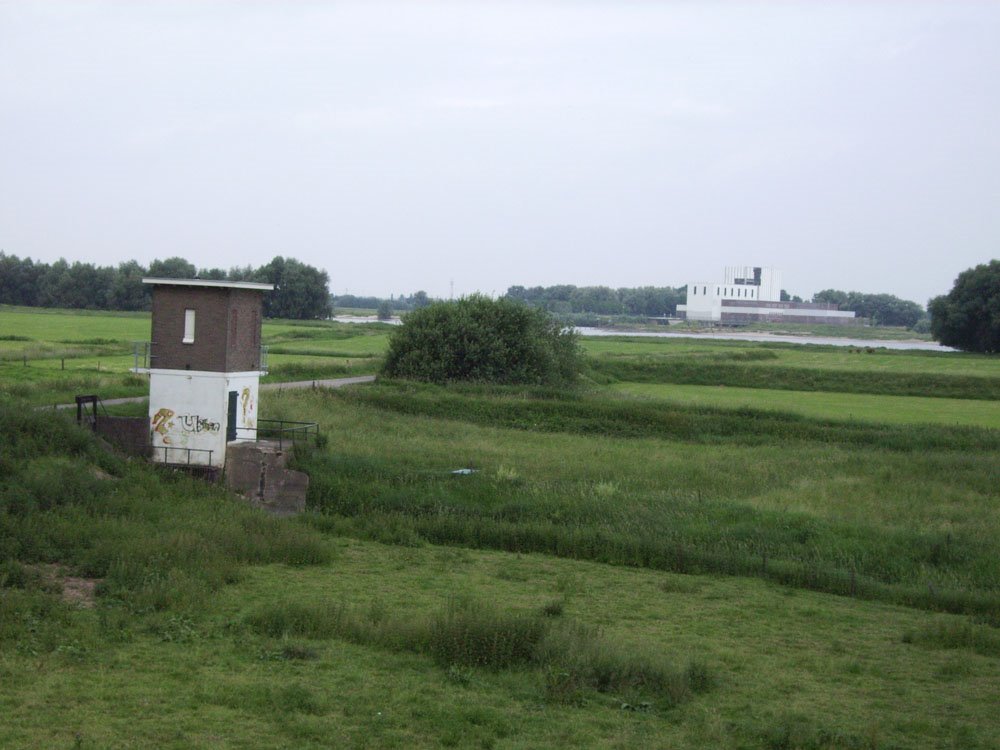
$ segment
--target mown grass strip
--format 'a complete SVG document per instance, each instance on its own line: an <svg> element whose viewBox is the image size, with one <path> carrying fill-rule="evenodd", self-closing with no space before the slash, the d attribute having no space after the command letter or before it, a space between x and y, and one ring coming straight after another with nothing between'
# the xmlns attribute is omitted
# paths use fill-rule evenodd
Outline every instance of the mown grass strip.
<svg viewBox="0 0 1000 750"><path fill-rule="evenodd" d="M665 540L651 534L641 535L600 528L545 521L508 521L462 517L443 508L439 516L414 516L404 512L364 512L355 516L334 514L313 516L311 521L319 530L391 544L418 545L424 543L505 551L516 553L542 553L567 558L687 574L718 574L760 578L796 588L935 611L976 616L992 626L1000 627L1000 595L992 591L973 591L955 588L944 589L929 585L890 583L837 566L829 556L818 552L814 559L791 559L719 545L713 548L687 541Z"/></svg>
<svg viewBox="0 0 1000 750"><path fill-rule="evenodd" d="M738 445L759 445L779 440L786 443L805 441L898 451L949 450L980 452L1000 449L1000 431L969 427L888 424L814 419L795 414L746 408L733 409L615 400L570 393L492 388L437 389L403 382L383 382L379 387L340 392L331 397L351 400L379 409L405 414L449 419L506 428L630 438L659 438L698 443L722 443Z"/></svg>
<svg viewBox="0 0 1000 750"><path fill-rule="evenodd" d="M793 391L738 387L640 383L622 383L611 386L612 390L641 398L683 405L700 405L715 408L750 408L769 411L782 411L816 419L829 419L898 424L938 424L946 426L969 426L1000 429L1000 401L976 401L968 399L953 399L815 391Z"/></svg>
<svg viewBox="0 0 1000 750"><path fill-rule="evenodd" d="M621 382L711 385L803 391L821 391L988 400L1000 400L1000 378L966 375L840 370L754 364L735 364L725 359L671 359L594 357L588 360L589 373L595 381L603 383Z"/></svg>

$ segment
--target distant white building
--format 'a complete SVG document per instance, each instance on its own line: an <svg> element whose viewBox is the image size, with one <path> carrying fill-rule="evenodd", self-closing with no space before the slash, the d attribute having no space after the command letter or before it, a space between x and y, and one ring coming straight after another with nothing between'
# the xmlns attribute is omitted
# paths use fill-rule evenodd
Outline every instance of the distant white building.
<svg viewBox="0 0 1000 750"><path fill-rule="evenodd" d="M856 322L854 311L838 311L837 305L781 301L781 285L780 272L774 268L743 266L726 266L722 282L697 281L688 284L686 304L677 306L677 316L688 320L736 325L758 322L788 322L841 324L848 325Z"/></svg>

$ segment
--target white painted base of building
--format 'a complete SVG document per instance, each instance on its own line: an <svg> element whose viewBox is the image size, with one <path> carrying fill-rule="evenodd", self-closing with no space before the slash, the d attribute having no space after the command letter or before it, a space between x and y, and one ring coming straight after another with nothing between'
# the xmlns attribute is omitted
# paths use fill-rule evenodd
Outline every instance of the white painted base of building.
<svg viewBox="0 0 1000 750"><path fill-rule="evenodd" d="M256 440L257 414L260 371L229 373L155 369L149 369L150 385L149 414L153 460L161 463L224 467L230 427L238 441Z"/></svg>

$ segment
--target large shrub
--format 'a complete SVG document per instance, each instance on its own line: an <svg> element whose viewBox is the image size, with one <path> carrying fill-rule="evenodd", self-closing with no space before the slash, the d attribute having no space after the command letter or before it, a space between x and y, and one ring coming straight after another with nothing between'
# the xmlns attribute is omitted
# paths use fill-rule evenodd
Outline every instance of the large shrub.
<svg viewBox="0 0 1000 750"><path fill-rule="evenodd" d="M1000 352L1000 259L986 263L960 273L950 294L932 299L928 307L931 314L931 333L940 343L967 351L990 353Z"/></svg>
<svg viewBox="0 0 1000 750"><path fill-rule="evenodd" d="M473 381L503 384L562 384L572 381L579 371L580 357L576 334L557 323L544 311L504 298L493 300L478 294L452 302L438 302L406 315L404 324L392 333L383 372L387 376L435 382Z"/></svg>

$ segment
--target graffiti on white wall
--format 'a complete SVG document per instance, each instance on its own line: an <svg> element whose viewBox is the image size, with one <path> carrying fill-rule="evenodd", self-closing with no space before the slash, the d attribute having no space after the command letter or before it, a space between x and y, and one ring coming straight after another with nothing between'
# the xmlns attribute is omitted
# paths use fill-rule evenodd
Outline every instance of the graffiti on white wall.
<svg viewBox="0 0 1000 750"><path fill-rule="evenodd" d="M256 425L254 414L255 407L251 390L249 387L244 387L241 392L240 399L242 410L242 425L246 428L254 428Z"/></svg>
<svg viewBox="0 0 1000 750"><path fill-rule="evenodd" d="M202 433L218 434L221 428L221 423L196 415L178 415L171 409L165 407L159 409L151 419L151 426L154 433L160 435L161 441L164 445L187 445L187 436Z"/></svg>
<svg viewBox="0 0 1000 750"><path fill-rule="evenodd" d="M151 419L151 423L153 431L161 436L163 444L171 444L170 433L175 425L171 418L175 415L175 412L165 407L158 410Z"/></svg>
<svg viewBox="0 0 1000 750"><path fill-rule="evenodd" d="M221 427L220 422L215 422L197 415L186 415L179 417L183 431L190 433L199 433L203 432L218 433Z"/></svg>

